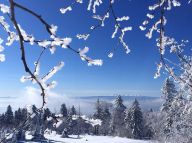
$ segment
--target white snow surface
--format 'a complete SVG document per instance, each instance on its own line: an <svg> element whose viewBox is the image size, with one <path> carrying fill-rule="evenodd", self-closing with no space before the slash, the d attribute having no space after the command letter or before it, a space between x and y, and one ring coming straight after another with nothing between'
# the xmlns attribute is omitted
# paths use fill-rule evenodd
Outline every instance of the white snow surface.
<svg viewBox="0 0 192 143"><path fill-rule="evenodd" d="M77 135L69 135L69 138L62 138L61 135L56 134L55 130L54 132L53 130L52 132L48 130L47 133L44 134L45 139L46 137L46 141L44 140L42 140L42 142L57 143L158 143L157 141L147 140L139 140L126 138L120 137L107 136L103 136L85 135L80 135L79 139ZM38 142L30 141L26 141L21 143L39 143L40 141ZM26 138L31 139L32 136L31 136L28 131L27 136L28 137Z"/></svg>
<svg viewBox="0 0 192 143"><path fill-rule="evenodd" d="M84 135L80 135L80 138L77 138L77 135L71 135L70 138L61 138L60 135L52 134L51 135L47 134L44 136L51 141L59 143L64 143L62 142L67 143L154 143L151 141L137 140L125 138L119 137L103 136L98 136Z"/></svg>

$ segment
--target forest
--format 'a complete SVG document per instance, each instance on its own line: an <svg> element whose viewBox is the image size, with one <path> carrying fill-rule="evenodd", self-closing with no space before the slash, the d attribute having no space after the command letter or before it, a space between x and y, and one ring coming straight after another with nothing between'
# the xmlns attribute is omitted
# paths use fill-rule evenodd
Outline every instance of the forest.
<svg viewBox="0 0 192 143"><path fill-rule="evenodd" d="M1 137L7 136L6 142L13 142L29 140L38 141L45 139L44 134L50 134L53 132L55 132L63 138L68 138L72 135L76 135L78 139L82 135L86 134L96 136L116 136L136 139L145 140L152 140L161 142L165 142L166 140L173 141L181 142L183 141L190 142L192 138L191 137L192 128L191 127L191 118L189 113L185 113L185 106L187 102L183 100L184 98L183 92L180 91L179 92L174 83L171 79L166 79L164 83L162 88L163 98L163 103L161 107L158 111L153 111L153 109L145 110L143 111L140 107L139 101L135 99L131 106L127 108L124 104L121 95L117 96L113 103L113 107L111 108L108 102L97 99L94 106L95 110L91 115L85 115L81 114L80 106L72 106L69 109L65 103L61 105L59 113L51 112L49 108L46 108L41 111L38 111L38 108L34 105L22 109L20 108L13 113L12 109L10 105L7 108L6 112L0 115ZM27 138L30 134L32 138ZM17 131L13 130L17 129Z"/></svg>

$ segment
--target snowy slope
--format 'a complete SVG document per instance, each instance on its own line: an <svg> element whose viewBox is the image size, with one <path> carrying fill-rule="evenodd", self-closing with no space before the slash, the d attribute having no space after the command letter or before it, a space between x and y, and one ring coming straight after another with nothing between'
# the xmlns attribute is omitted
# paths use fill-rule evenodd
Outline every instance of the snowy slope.
<svg viewBox="0 0 192 143"><path fill-rule="evenodd" d="M44 136L46 137L46 138L51 140L52 142L53 140L56 141L58 143L152 143L152 141L148 141L136 140L125 138L118 137L102 136L97 136L85 135L81 135L79 140L78 138L77 140L77 136L69 136L72 138L62 138L58 135L53 135L55 134L49 135L48 134Z"/></svg>

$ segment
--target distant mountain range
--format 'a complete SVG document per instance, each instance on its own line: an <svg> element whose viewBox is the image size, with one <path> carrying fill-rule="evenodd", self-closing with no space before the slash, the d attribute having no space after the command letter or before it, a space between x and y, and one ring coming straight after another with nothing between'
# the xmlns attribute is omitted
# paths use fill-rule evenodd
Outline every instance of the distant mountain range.
<svg viewBox="0 0 192 143"><path fill-rule="evenodd" d="M58 98L54 98L50 99L49 103L49 107L53 110L59 110L62 103L66 103L69 107L73 105L75 105L77 109L80 104L81 108L81 111L86 114L91 114L94 112L95 108L95 104L98 98L102 101L105 101L111 103L111 105L114 104L114 101L116 97L115 95L113 96L87 96L69 97L61 96ZM156 96L157 97L147 96L122 96L123 102L126 107L130 107L130 106L135 99L137 99L138 100L143 111L150 110L151 108L154 110L159 110L159 109L162 104L162 100L160 97ZM5 111L8 105L10 105L14 108L12 109L17 109L18 107L22 107L21 108L29 104L18 98L14 97L4 96L5 97L0 97L0 113ZM27 97L26 100L29 100ZM42 100L38 101L41 102L41 101Z"/></svg>
<svg viewBox="0 0 192 143"><path fill-rule="evenodd" d="M128 108L136 98L138 100L140 104L142 109L144 110L148 110L152 108L154 110L159 110L161 105L162 105L162 99L159 97L143 96L122 96L122 98L124 102L124 103ZM109 102L113 104L116 97L117 96L85 96L81 97L78 97L77 101L78 100L82 101L80 102L84 104L90 104L89 109L95 107L92 107L97 100L98 98L102 101L104 101Z"/></svg>
<svg viewBox="0 0 192 143"><path fill-rule="evenodd" d="M0 99L10 99L15 98L17 97L7 96L0 96Z"/></svg>
<svg viewBox="0 0 192 143"><path fill-rule="evenodd" d="M129 100L133 100L136 99L141 101L142 100L153 100L160 99L160 97L156 97L144 96L122 96L122 99L125 101ZM82 97L77 97L80 99L86 99L84 100L88 99L95 100L99 99L109 101L115 100L116 96L84 96Z"/></svg>

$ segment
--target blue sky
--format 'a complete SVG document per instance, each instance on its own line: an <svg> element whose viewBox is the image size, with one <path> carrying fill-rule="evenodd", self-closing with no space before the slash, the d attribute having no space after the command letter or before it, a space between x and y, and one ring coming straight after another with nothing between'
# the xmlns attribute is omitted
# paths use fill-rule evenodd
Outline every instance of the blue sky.
<svg viewBox="0 0 192 143"><path fill-rule="evenodd" d="M90 26L97 23L97 21L91 18L91 13L86 10L87 4L77 5L74 7L72 12L69 12L63 15L59 12L59 8L67 6L70 2L70 0L62 1L48 0L44 1L34 0L21 1L18 0L18 2L42 15L50 24L54 24L58 26L58 35L61 37L72 37L73 39L71 46L76 49L82 48L87 45L90 49L89 56L95 58L101 58L104 62L103 66L99 67L92 66L90 67L71 51L58 48L55 54L51 55L48 51L43 57L41 61L41 69L42 73L45 73L60 61L65 61L65 67L54 76L53 79L58 81L58 85L54 90L62 95L75 96L90 96L111 95L119 93L131 95L130 93L139 95L160 96L161 92L160 91L165 75L158 79L153 78L159 58L158 51L155 42L155 37L149 41L145 36L145 32L143 32L138 28L146 17L148 5L153 3L153 1L140 0L128 1L120 1L115 7L115 11L119 17L128 15L131 19L123 24L125 26L133 26L133 31L127 33L125 38L131 50L131 53L127 55L120 44L117 48L113 58L109 59L107 55L116 45L117 41L110 38L114 28L112 19L107 20L104 28L99 29L92 34L90 38L86 41L79 40L74 37L78 33L82 34L87 32ZM31 83L20 83L19 78L25 74L20 58L19 45L16 43L10 47L7 47L4 53L6 54L6 62L0 64L1 69L0 72L1 77L0 88L0 96L19 96L21 90L25 87L31 85ZM192 30L190 26L192 25L192 16L191 5L185 5L184 5L166 13L168 23L166 27L166 31L168 35L172 36L178 40L187 39L191 41L191 36ZM34 18L17 9L17 19L24 29L38 38L45 38L48 36L43 26ZM27 57L27 61L31 66L38 55L40 51L38 47L26 45ZM99 8L101 13L105 10L105 5ZM2 39L6 34L0 29Z"/></svg>

